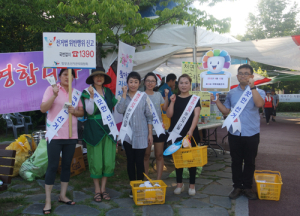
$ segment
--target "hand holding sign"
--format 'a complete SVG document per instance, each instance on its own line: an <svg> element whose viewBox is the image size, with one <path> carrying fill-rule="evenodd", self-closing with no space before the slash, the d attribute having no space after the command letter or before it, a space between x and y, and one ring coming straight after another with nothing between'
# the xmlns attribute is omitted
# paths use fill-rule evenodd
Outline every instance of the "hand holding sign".
<svg viewBox="0 0 300 216"><path fill-rule="evenodd" d="M219 99L219 95L220 94L216 93L216 97L215 99L214 94L210 94L210 97L211 101L217 101Z"/></svg>
<svg viewBox="0 0 300 216"><path fill-rule="evenodd" d="M68 106L68 112L74 115L75 113L75 108L72 106Z"/></svg>
<svg viewBox="0 0 300 216"><path fill-rule="evenodd" d="M170 98L171 102L175 103L176 99L176 95L174 93Z"/></svg>
<svg viewBox="0 0 300 216"><path fill-rule="evenodd" d="M90 94L90 96L93 100L94 96L94 88L90 85L88 89L88 90Z"/></svg>

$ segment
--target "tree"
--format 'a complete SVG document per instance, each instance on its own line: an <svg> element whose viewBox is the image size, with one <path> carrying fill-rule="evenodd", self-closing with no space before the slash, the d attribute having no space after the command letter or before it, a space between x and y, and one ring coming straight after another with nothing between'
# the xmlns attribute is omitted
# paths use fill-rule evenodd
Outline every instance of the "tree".
<svg viewBox="0 0 300 216"><path fill-rule="evenodd" d="M204 11L189 7L195 0L172 0L178 5L171 9L165 8L164 10L155 12L160 17L156 19L142 18L138 11L148 6L155 5L160 0L90 0L92 1L81 0L2 0L0 6L3 15L7 18L13 16L17 17L20 22L26 21L29 25L28 29L40 32L92 32L96 33L97 47L97 66L102 65L101 57L104 57L111 50L105 49L104 44L110 43L116 47L119 40L134 46L143 46L149 43L149 39L155 30L168 23L175 24L185 24L206 27L206 29L223 33L228 32L230 28L230 19L217 20L212 16L207 15ZM212 5L223 0L200 0L199 4L208 3ZM171 0L162 0L161 4L167 5Z"/></svg>
<svg viewBox="0 0 300 216"><path fill-rule="evenodd" d="M251 13L249 14L247 26L247 31L245 35L242 39L243 41L249 40L262 39L287 36L298 34L300 34L300 27L296 20L296 17L299 12L298 5L296 2L291 3L291 1L285 0L260 0L257 6L258 12L257 16ZM289 9L289 4L291 6Z"/></svg>

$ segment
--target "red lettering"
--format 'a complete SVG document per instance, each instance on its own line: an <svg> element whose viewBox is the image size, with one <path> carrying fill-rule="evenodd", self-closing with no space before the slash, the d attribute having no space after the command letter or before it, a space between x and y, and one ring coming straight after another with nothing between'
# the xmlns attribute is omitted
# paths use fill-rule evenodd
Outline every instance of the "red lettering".
<svg viewBox="0 0 300 216"><path fill-rule="evenodd" d="M8 77L5 82L4 85L5 88L9 88L13 86L15 83L15 81L13 79L12 68L12 64L7 64L7 68L6 68L2 70L0 70L0 81L3 78Z"/></svg>
<svg viewBox="0 0 300 216"><path fill-rule="evenodd" d="M22 72L20 73L22 74L20 74L18 79L21 80L27 79L26 78L28 75L27 71L28 67L25 65L19 63L19 64L16 65L21 68L23 69L19 69L15 71L18 73Z"/></svg>
<svg viewBox="0 0 300 216"><path fill-rule="evenodd" d="M189 106L188 109L189 113L191 111L192 107L193 106Z"/></svg>
<svg viewBox="0 0 300 216"><path fill-rule="evenodd" d="M74 51L72 52L73 56L74 57L78 57L78 53L80 53L78 51Z"/></svg>
<svg viewBox="0 0 300 216"><path fill-rule="evenodd" d="M78 79L78 72L82 70L83 69L74 69L75 73L75 79Z"/></svg>
<svg viewBox="0 0 300 216"><path fill-rule="evenodd" d="M23 69L19 69L15 71L18 73L22 72L21 73L19 77L19 80L25 80L26 78L26 82L27 86L32 86L37 83L37 81L36 77L35 72L39 70L39 68L34 68L34 63L31 62L29 65L29 75L27 71L28 67L25 65L18 63L17 66Z"/></svg>
<svg viewBox="0 0 300 216"><path fill-rule="evenodd" d="M29 67L30 75L27 77L26 82L27 86L32 86L36 84L37 82L37 81L36 77L35 72L39 70L39 68L38 67L34 68L34 63L31 62L29 65Z"/></svg>
<svg viewBox="0 0 300 216"><path fill-rule="evenodd" d="M134 101L131 106L132 109L134 107L136 103Z"/></svg>
<svg viewBox="0 0 300 216"><path fill-rule="evenodd" d="M52 69L52 72L47 74L47 72L48 68L43 68L42 76L42 80L43 78L45 81L46 77L53 75L55 78L57 82L57 69ZM50 71L50 68L49 69Z"/></svg>

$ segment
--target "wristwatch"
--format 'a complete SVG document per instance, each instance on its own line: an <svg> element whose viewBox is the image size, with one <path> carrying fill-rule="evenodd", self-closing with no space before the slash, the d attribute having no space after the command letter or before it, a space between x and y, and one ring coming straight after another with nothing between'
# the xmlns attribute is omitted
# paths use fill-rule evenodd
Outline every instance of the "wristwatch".
<svg viewBox="0 0 300 216"><path fill-rule="evenodd" d="M249 89L252 89L250 90L257 89L257 87L255 86Z"/></svg>

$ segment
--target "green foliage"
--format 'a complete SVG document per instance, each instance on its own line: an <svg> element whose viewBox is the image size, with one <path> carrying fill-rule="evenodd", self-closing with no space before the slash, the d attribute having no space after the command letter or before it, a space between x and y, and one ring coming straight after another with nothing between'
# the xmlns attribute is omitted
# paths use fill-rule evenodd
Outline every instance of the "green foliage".
<svg viewBox="0 0 300 216"><path fill-rule="evenodd" d="M279 102L277 109L278 112L299 112L300 108L300 103L295 103L281 102L283 103Z"/></svg>
<svg viewBox="0 0 300 216"><path fill-rule="evenodd" d="M294 35L295 34L300 33L299 26L296 20L296 17L299 12L298 6L296 2L292 2L291 0L260 0L257 6L258 12L257 16L251 13L249 14L248 21L247 34L241 39L245 41L248 40L262 39L278 37Z"/></svg>
<svg viewBox="0 0 300 216"><path fill-rule="evenodd" d="M41 32L91 32L96 33L97 45L97 63L101 63L101 59L109 50L103 48L103 43L109 43L116 47L118 44L119 40L134 46L143 46L148 43L153 32L158 28L167 24L185 24L205 27L209 30L216 31L222 33L228 32L230 28L230 18L218 20L212 16L207 15L205 11L189 7L195 0L172 0L178 5L171 9L165 8L164 10L156 12L159 17L155 19L142 18L139 11L149 6L157 4L158 0L92 0L88 1L84 0L22 0L2 0L0 4L2 11L1 17L8 19L15 16L17 24L26 22L26 30L41 34ZM224 0L199 0L199 4L207 3L213 5ZM166 0L159 3L163 5L168 4L171 0ZM41 36L39 42L43 41ZM8 28L4 31L8 32ZM98 57L99 53L102 57Z"/></svg>
<svg viewBox="0 0 300 216"><path fill-rule="evenodd" d="M265 69L264 72L261 68L260 66L256 71L255 68L253 68L255 73L256 73L262 76L267 77L268 77L267 71Z"/></svg>

